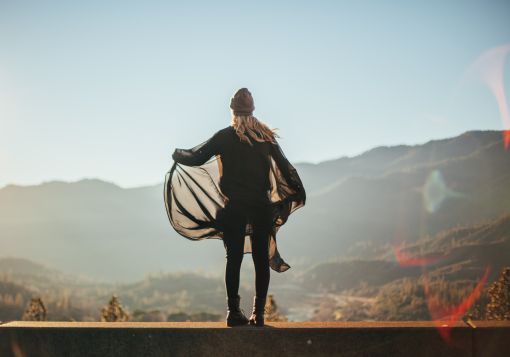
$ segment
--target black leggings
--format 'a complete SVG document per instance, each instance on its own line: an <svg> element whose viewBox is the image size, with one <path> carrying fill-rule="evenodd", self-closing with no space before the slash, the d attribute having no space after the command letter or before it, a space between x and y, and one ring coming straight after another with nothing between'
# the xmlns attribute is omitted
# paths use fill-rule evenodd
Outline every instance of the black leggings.
<svg viewBox="0 0 510 357"><path fill-rule="evenodd" d="M256 207L230 201L225 208L225 226L223 242L226 249L226 257L225 282L228 298L236 298L239 289L240 269L244 254L245 226L247 222L251 222L253 229L253 235L251 238L252 254L255 270L255 284L256 296L260 298L266 298L270 278L269 255L269 238L272 226L272 222L269 207Z"/></svg>

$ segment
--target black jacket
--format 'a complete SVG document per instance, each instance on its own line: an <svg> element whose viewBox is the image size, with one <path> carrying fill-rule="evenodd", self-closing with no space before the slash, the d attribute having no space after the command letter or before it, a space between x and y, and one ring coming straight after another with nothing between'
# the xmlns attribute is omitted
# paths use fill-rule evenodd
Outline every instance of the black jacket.
<svg viewBox="0 0 510 357"><path fill-rule="evenodd" d="M291 213L305 204L306 194L302 183L297 172L284 155L278 143L252 141L253 146L240 140L232 125L218 131L208 140L190 149L175 149L172 157L175 161L165 180L165 203L169 219L174 229L180 234L188 239L197 240L209 238L223 239L222 210L228 200L242 201L249 204L271 205L274 225L270 241L270 265L275 271L282 272L290 268L280 256L276 247L276 232L287 220ZM248 223L246 229L245 253L251 252L250 236L253 231Z"/></svg>

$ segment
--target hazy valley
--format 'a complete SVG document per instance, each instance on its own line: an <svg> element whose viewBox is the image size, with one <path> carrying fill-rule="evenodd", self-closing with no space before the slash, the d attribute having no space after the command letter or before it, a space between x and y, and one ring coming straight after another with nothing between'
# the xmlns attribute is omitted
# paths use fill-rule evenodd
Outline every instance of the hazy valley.
<svg viewBox="0 0 510 357"><path fill-rule="evenodd" d="M378 147L352 158L342 158L317 164L295 163L307 191L307 205L294 213L278 234L279 250L292 269L282 274L272 272L270 289L285 313L294 319L386 319L426 318L428 312L423 290L424 280L438 291L449 289L457 292L443 299L453 304L466 297L490 266L489 280L495 279L502 267L510 265L510 153L503 148L501 131L472 131L456 137L413 146ZM223 315L224 304L223 275L225 252L219 240L195 242L189 241L175 233L168 222L164 207L162 185L127 189L100 180L83 180L75 183L53 182L27 187L12 185L0 189L0 273L2 277L0 288L0 320L13 319L24 307L30 295L39 294L44 296L56 318L94 319L111 294L116 293L130 310L159 311L152 318L166 318L169 314L187 309ZM245 310L248 310L252 293L253 273L251 256L245 255L241 293ZM391 309L403 305L398 314ZM406 300L404 295L415 296Z"/></svg>

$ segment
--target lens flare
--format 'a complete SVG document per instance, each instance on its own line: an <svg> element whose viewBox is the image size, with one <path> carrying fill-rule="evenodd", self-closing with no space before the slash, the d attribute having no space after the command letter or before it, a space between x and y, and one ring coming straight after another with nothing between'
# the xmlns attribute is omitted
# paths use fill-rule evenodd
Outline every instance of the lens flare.
<svg viewBox="0 0 510 357"><path fill-rule="evenodd" d="M462 193L452 190L448 188L442 175L439 170L433 170L427 178L422 190L422 195L425 208L429 213L434 213L439 210L444 201L449 198L454 198L465 197Z"/></svg>
<svg viewBox="0 0 510 357"><path fill-rule="evenodd" d="M403 252L400 245L393 246L396 259L401 267L406 267L419 266L424 267L423 277L424 295L426 304L432 320L435 324L442 339L447 343L452 344L451 329L457 322L459 322L466 313L474 304L480 295L484 286L487 282L491 269L490 265L486 267L484 273L468 296L459 303L454 305L448 305L440 299L439 294L441 292L432 291L431 285L428 273L425 269L426 266L434 264L446 258L446 256L434 255L412 256Z"/></svg>
<svg viewBox="0 0 510 357"><path fill-rule="evenodd" d="M431 291L428 274L424 273L424 291L428 309L430 313L432 320L436 323L439 333L445 342L452 343L451 334L451 328L456 322L460 321L462 317L476 301L476 300L480 295L483 287L487 281L491 270L491 266L487 266L483 275L471 293L457 305L448 306L438 297L438 293Z"/></svg>
<svg viewBox="0 0 510 357"><path fill-rule="evenodd" d="M468 75L472 77L477 78L486 84L495 97L497 102L503 126L503 140L505 151L510 147L510 120L509 111L506 99L504 84L504 67L506 58L510 51L510 44L506 44L501 46L493 48L481 54L468 69Z"/></svg>
<svg viewBox="0 0 510 357"><path fill-rule="evenodd" d="M431 265L439 261L445 257L440 255L435 254L431 254L419 256L412 256L406 253L402 250L403 243L396 243L392 245L396 260L401 267L405 267L426 266Z"/></svg>

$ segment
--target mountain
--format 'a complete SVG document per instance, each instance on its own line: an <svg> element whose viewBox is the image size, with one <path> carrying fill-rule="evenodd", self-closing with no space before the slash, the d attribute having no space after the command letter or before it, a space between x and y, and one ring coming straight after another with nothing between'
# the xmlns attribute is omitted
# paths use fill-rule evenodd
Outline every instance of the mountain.
<svg viewBox="0 0 510 357"><path fill-rule="evenodd" d="M123 305L135 320L141 317L146 320L156 317L165 322L169 314L186 312L202 314L201 318L218 319L223 317L226 302L223 280L217 276L190 272L181 272L150 274L143 279L126 284L100 283L95 281L85 280L77 276L66 274L42 264L30 260L18 258L0 258L0 322L20 319L31 298L40 297L45 305L49 320L66 321L72 320L85 321L98 321L101 309L110 299L113 294L119 297ZM246 296L250 293L242 284L239 291ZM242 302L247 309L251 301L247 300ZM217 315L203 316L208 312Z"/></svg>
<svg viewBox="0 0 510 357"><path fill-rule="evenodd" d="M467 156L488 145L500 144L503 152L502 131L469 131L463 134L453 138L433 140L421 145L402 145L387 147L388 146L377 147L352 158L344 157L315 164L302 163L296 165L302 179L308 190L314 192L328 186L334 185L342 178L351 176L358 177L375 177L410 168L431 165L443 161Z"/></svg>
<svg viewBox="0 0 510 357"><path fill-rule="evenodd" d="M185 240L174 232L168 221L164 207L162 186L147 187L132 189L123 189L113 184L96 180L83 180L74 183L52 182L26 187L10 185L0 190L0 242L3 256L22 257L49 263L56 268L68 273L85 275L102 280L129 280L142 278L146 273L164 270L191 270L198 266L203 269L211 268L221 263L224 249L220 242L197 242ZM218 249L210 248L215 243Z"/></svg>
<svg viewBox="0 0 510 357"><path fill-rule="evenodd" d="M427 303L429 296L439 296L443 307L461 303L473 290L487 270L486 289L504 267L510 265L510 214L499 218L475 225L448 229L432 237L425 237L401 247L390 247L376 260L353 259L346 261L319 263L305 269L298 274L284 275L282 281L274 281L274 277L283 277L273 275L269 292L275 295L289 318L300 321L309 319L322 320L340 319L345 320L388 320L431 319L442 311L431 310ZM122 284L102 283L83 279L26 259L12 258L0 258L0 320L19 319L30 298L36 296L41 296L48 310L48 318L52 320L78 320L93 321L98 319L100 310L113 294L119 296L123 305L136 319L165 321L179 316L185 311L201 315L200 319L222 320L226 304L223 278L209 272L180 272L149 274L143 279ZM254 294L252 280L243 276L240 287L243 308L248 312L251 302L250 296ZM426 293L425 286L429 286L431 293Z"/></svg>
<svg viewBox="0 0 510 357"><path fill-rule="evenodd" d="M426 237L403 247L388 249L379 260L357 260L316 264L299 277L300 284L308 290L336 296L349 296L350 301L342 304L332 304L327 309L319 308L316 316L326 319L355 320L429 320L447 316L452 312L451 307L464 305L467 310L474 307L473 302L484 304L490 284L496 280L505 267L510 267L510 215L504 215L496 219L470 226L453 228L439 232L435 237ZM468 303L467 297L475 291L480 283L481 296Z"/></svg>
<svg viewBox="0 0 510 357"><path fill-rule="evenodd" d="M325 169L319 164L315 168L320 174L302 169L305 187L314 187L314 178L329 171L328 181L322 180L323 187L311 192L306 207L293 218L299 221L282 233L282 252L294 256L306 251L312 262L326 258L334 254L338 257L353 257L372 258L378 255L383 245L412 241L460 225L468 225L491 219L510 212L510 152L504 150L501 132L469 132L454 138L429 142L419 146L390 148L377 148L351 160L341 159L337 162L329 162ZM285 237L307 235L303 240L289 239ZM332 165L339 174L334 177Z"/></svg>
<svg viewBox="0 0 510 357"><path fill-rule="evenodd" d="M390 247L378 259L370 260L355 259L346 261L320 263L315 265L299 276L298 280L305 287L311 291L339 292L362 287L380 287L391 282L407 278L419 278L426 270L431 279L442 278L451 281L460 281L465 280L476 281L483 275L486 269L490 269L489 281L495 278L503 268L510 265L510 215L505 215L496 219L470 226L453 228L439 232L436 236L426 237L400 248Z"/></svg>
<svg viewBox="0 0 510 357"><path fill-rule="evenodd" d="M471 131L455 137L412 146L378 147L352 158L345 157L317 164L295 163L307 191L307 205L294 213L278 235L279 249L283 257L293 267L284 278L274 274L276 279L285 278L314 264L337 258L373 259L383 254L389 245L413 242L453 227L479 223L510 212L510 152L504 150L501 131ZM163 185L126 189L98 180L82 180L77 182L50 182L35 186L10 185L0 189L0 240L2 256L21 257L49 263L65 273L80 274L107 281L131 281L142 278L147 272L197 270L217 272L219 276L224 268L225 252L220 240L198 242L186 240L173 231L166 216L163 199Z"/></svg>

